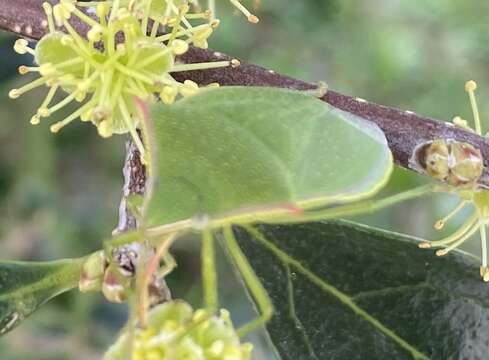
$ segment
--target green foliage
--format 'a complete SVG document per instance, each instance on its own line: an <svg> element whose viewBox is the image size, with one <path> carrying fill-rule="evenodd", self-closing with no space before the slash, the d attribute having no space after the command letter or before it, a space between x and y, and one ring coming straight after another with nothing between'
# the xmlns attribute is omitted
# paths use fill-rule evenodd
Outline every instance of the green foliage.
<svg viewBox="0 0 489 360"><path fill-rule="evenodd" d="M56 296L66 291L71 289L77 285L80 277L80 272L81 260L60 260L51 262L0 262L0 335L4 334L12 329L44 303Z"/></svg>
<svg viewBox="0 0 489 360"><path fill-rule="evenodd" d="M489 324L489 288L474 275L478 270L477 259L458 250L446 258L438 258L417 248L418 239L343 221L286 226L263 226L234 229L239 243L268 292L276 308L275 316L267 327L274 343L283 359L353 359L421 359L476 358L488 351L485 330Z"/></svg>
<svg viewBox="0 0 489 360"><path fill-rule="evenodd" d="M155 129L154 139L156 150L154 186L147 214L147 226L156 226L190 218L204 213L212 218L234 214L238 211L266 215L267 211L292 205L305 209L359 199L373 194L386 182L392 167L391 155L382 132L374 125L327 105L310 94L279 89L243 87L234 87L208 90L192 97L177 102L171 106L155 105L152 113Z"/></svg>

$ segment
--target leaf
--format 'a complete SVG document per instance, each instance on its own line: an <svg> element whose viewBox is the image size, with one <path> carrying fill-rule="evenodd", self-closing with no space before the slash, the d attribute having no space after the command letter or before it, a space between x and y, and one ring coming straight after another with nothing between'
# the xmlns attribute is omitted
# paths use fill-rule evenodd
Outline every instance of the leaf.
<svg viewBox="0 0 489 360"><path fill-rule="evenodd" d="M49 262L0 262L0 336L11 330L43 304L54 297L77 286L80 276L81 260L61 260Z"/></svg>
<svg viewBox="0 0 489 360"><path fill-rule="evenodd" d="M371 123L332 107L307 93L281 89L258 87L229 87L202 91L197 95L183 99L170 106L162 104L155 105L151 111L155 126L156 168L154 193L146 213L148 225L155 226L189 218L200 213L215 217L239 210L253 213L266 207L283 207L291 204L304 208L323 206L330 203L350 201L371 195L386 183L392 167L391 155L384 136L380 129Z"/></svg>
<svg viewBox="0 0 489 360"><path fill-rule="evenodd" d="M312 223L300 225L246 227L253 235L241 228L235 229L239 243L268 292L275 306L275 315L267 326L272 340L283 359L363 359L486 359L489 352L489 285L479 279L478 259L456 250L446 257L438 258L430 251L419 249L415 238L343 221L322 223ZM279 255L280 259L270 251L264 251L263 238L267 240Z"/></svg>

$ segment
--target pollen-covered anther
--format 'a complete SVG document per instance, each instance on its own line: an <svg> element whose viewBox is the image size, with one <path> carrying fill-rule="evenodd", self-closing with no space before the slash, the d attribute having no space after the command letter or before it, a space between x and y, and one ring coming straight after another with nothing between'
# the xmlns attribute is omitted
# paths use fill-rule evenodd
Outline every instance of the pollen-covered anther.
<svg viewBox="0 0 489 360"><path fill-rule="evenodd" d="M198 92L199 89L198 84L190 80L185 80L183 84L180 89L180 94L185 97L186 97L194 95Z"/></svg>
<svg viewBox="0 0 489 360"><path fill-rule="evenodd" d="M203 14L204 18L210 19L212 16L212 11L208 9L209 10L205 10Z"/></svg>
<svg viewBox="0 0 489 360"><path fill-rule="evenodd" d="M10 90L8 94L9 98L14 99L18 98L21 94L19 90L17 89L13 89L11 90Z"/></svg>
<svg viewBox="0 0 489 360"><path fill-rule="evenodd" d="M189 47L188 43L184 41L179 39L175 39L172 43L171 46L172 50L175 55L181 55L187 52L189 48Z"/></svg>
<svg viewBox="0 0 489 360"><path fill-rule="evenodd" d="M93 109L88 109L87 111L83 112L80 116L80 120L84 122L90 121L92 117L93 111Z"/></svg>
<svg viewBox="0 0 489 360"><path fill-rule="evenodd" d="M256 16L252 14L250 14L247 18L249 22L253 23L255 24L259 22L259 18Z"/></svg>
<svg viewBox="0 0 489 360"><path fill-rule="evenodd" d="M113 134L113 129L109 121L108 120L104 120L100 122L98 126L98 131L99 135L105 138L111 137Z"/></svg>
<svg viewBox="0 0 489 360"><path fill-rule="evenodd" d="M436 221L434 225L434 227L436 230L440 230L444 227L445 223L445 221L441 219L437 221Z"/></svg>
<svg viewBox="0 0 489 360"><path fill-rule="evenodd" d="M40 122L40 116L37 114L35 114L35 115L31 117L30 122L33 125L38 125Z"/></svg>
<svg viewBox="0 0 489 360"><path fill-rule="evenodd" d="M432 247L430 243L428 242L423 242L419 244L418 243L418 247L424 249L430 248Z"/></svg>
<svg viewBox="0 0 489 360"><path fill-rule="evenodd" d="M476 90L477 88L477 83L475 81L471 80L465 83L465 91L470 92L472 92Z"/></svg>
<svg viewBox="0 0 489 360"><path fill-rule="evenodd" d="M101 2L97 4L96 9L96 15L100 18L104 18L109 14L110 8L108 3L104 2Z"/></svg>
<svg viewBox="0 0 489 360"><path fill-rule="evenodd" d="M71 12L65 8L62 4L55 4L53 8L53 15L57 26L62 26L65 20L68 20L71 16Z"/></svg>
<svg viewBox="0 0 489 360"><path fill-rule="evenodd" d="M178 93L178 88L177 88L173 86L165 86L160 93L160 97L163 103L168 104L168 105L173 103Z"/></svg>
<svg viewBox="0 0 489 360"><path fill-rule="evenodd" d="M100 41L103 35L104 30L101 25L97 25L95 26L94 26L88 31L87 36L88 40L93 42L97 42Z"/></svg>
<svg viewBox="0 0 489 360"><path fill-rule="evenodd" d="M220 21L219 19L215 19L210 22L210 26L214 29L215 29L220 25Z"/></svg>
<svg viewBox="0 0 489 360"><path fill-rule="evenodd" d="M37 114L40 117L49 117L50 115L50 110L48 108L44 107L38 109Z"/></svg>
<svg viewBox="0 0 489 360"><path fill-rule="evenodd" d="M63 15L66 16L66 14L70 14L75 11L75 5L70 1L65 0L61 0L60 3L64 12Z"/></svg>
<svg viewBox="0 0 489 360"><path fill-rule="evenodd" d="M67 46L73 45L75 42L71 35L63 35L60 41L62 45Z"/></svg>
<svg viewBox="0 0 489 360"><path fill-rule="evenodd" d="M50 126L50 130L52 133L56 133L60 131L63 126L61 123L56 123Z"/></svg>
<svg viewBox="0 0 489 360"><path fill-rule="evenodd" d="M189 12L190 8L188 4L182 4L179 8L179 15L183 16L185 15Z"/></svg>
<svg viewBox="0 0 489 360"><path fill-rule="evenodd" d="M231 62L231 67L236 68L240 66L241 64L241 62L237 59L232 59Z"/></svg>
<svg viewBox="0 0 489 360"><path fill-rule="evenodd" d="M24 75L30 72L29 67L25 66L26 65L22 65L18 67L18 70L19 74Z"/></svg>
<svg viewBox="0 0 489 360"><path fill-rule="evenodd" d="M436 256L440 256L439 257L447 255L449 251L446 249L440 249L435 252Z"/></svg>
<svg viewBox="0 0 489 360"><path fill-rule="evenodd" d="M87 93L84 91L78 91L75 97L75 101L80 102L84 101L86 97Z"/></svg>
<svg viewBox="0 0 489 360"><path fill-rule="evenodd" d="M489 268L484 266L481 266L480 270L480 274L484 282L489 282Z"/></svg>
<svg viewBox="0 0 489 360"><path fill-rule="evenodd" d="M29 48L28 47L28 41L24 39L19 39L15 41L14 46L14 51L17 53L22 55L27 53Z"/></svg>

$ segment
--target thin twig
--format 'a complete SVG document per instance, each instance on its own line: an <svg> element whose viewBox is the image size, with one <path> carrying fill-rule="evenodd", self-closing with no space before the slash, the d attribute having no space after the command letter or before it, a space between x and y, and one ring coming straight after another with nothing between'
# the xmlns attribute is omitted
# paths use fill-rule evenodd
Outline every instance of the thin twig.
<svg viewBox="0 0 489 360"><path fill-rule="evenodd" d="M323 100L336 107L376 123L384 131L395 160L398 165L414 170L409 161L416 147L436 138L449 138L470 143L480 149L485 160L485 169L479 184L489 188L489 140L468 131L455 127L450 124L421 116L411 112L383 106L333 91L328 91ZM291 78L249 63L242 62L240 67L176 73L172 75L178 80L190 79L202 85L216 82L222 85L265 86L283 87L302 90L315 88L316 85ZM41 5L46 0L0 0L0 28L4 29L35 40L40 38L44 33L46 28L43 24L44 16ZM181 57L182 62L189 63L216 61L232 59L227 55L209 50L205 50L191 47L189 51ZM87 31L81 24L74 23L75 27L82 32Z"/></svg>

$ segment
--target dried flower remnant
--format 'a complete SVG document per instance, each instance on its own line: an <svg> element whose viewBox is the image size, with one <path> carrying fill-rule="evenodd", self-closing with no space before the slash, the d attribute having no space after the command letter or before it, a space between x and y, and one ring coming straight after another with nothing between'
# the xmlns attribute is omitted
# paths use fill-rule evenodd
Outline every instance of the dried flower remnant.
<svg viewBox="0 0 489 360"><path fill-rule="evenodd" d="M32 89L46 85L50 90L30 122L35 124L71 103L79 103L77 110L51 126L51 131L56 132L74 120L91 121L97 128L101 137L109 137L113 134L130 133L144 159L145 149L136 129L140 127L140 115L134 103L134 97L149 102L157 100L156 93L165 104L172 104L178 96L191 96L200 90L198 85L190 80L178 82L169 74L175 72L239 66L238 60L188 64L177 64L174 57L184 54L191 44L200 47L207 47L207 40L219 23L218 19L210 21L208 13L191 13L189 5L182 1L165 0L160 8L151 6L152 1L102 1L83 3L72 0L63 0L54 6L47 2L43 4L50 32L39 41L33 50L25 39L18 39L13 49L20 54L31 53L39 66L19 66L20 74L38 73L40 77L20 88L11 90L8 96L15 98ZM69 22L73 15L90 27L86 37L82 37ZM67 97L55 104L51 104L59 89L67 93ZM96 17L92 17L80 8L89 6L95 9ZM159 36L157 29L163 25L168 33ZM206 22L195 26L190 23L200 19ZM150 18L153 23L151 31L147 31ZM158 10L165 11L161 17L155 15ZM123 37L124 43L118 43L116 37Z"/></svg>

